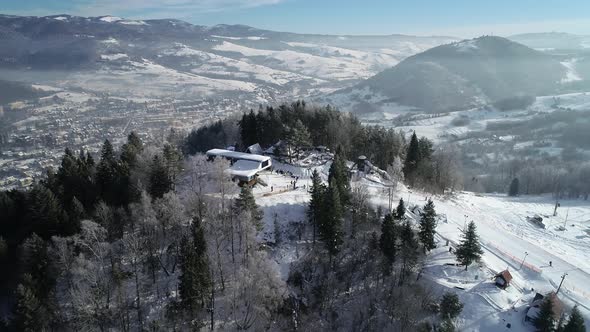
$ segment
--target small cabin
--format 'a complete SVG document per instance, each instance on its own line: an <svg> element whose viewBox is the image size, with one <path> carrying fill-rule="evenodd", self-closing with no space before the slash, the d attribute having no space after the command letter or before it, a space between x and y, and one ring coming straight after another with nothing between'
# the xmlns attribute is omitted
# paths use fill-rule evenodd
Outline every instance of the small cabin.
<svg viewBox="0 0 590 332"><path fill-rule="evenodd" d="M511 274L508 270L505 270L495 275L495 284L499 287L503 289L506 289L510 284L513 278Z"/></svg>

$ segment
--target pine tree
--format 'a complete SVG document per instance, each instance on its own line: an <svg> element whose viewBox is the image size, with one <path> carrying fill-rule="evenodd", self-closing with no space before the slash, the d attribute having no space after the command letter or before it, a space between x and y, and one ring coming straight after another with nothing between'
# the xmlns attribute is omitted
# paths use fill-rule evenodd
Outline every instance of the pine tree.
<svg viewBox="0 0 590 332"><path fill-rule="evenodd" d="M429 200L424 207L421 217L419 227L419 237L424 249L425 253L435 248L434 236L436 232L436 228L437 224L436 219L436 214L432 200Z"/></svg>
<svg viewBox="0 0 590 332"><path fill-rule="evenodd" d="M403 170L405 178L409 181L411 185L413 185L415 172L418 168L418 164L420 160L420 147L416 133L415 131L411 137L410 142L407 149L405 161Z"/></svg>
<svg viewBox="0 0 590 332"><path fill-rule="evenodd" d="M173 183L169 175L168 170L166 166L159 155L154 156L154 157L150 167L148 193L154 198L162 198L165 193L169 192L172 188Z"/></svg>
<svg viewBox="0 0 590 332"><path fill-rule="evenodd" d="M62 157L61 164L56 174L57 182L57 186L48 186L52 191L62 197L61 204L68 204L74 196L79 195L81 182L79 183L80 176L79 171L79 165L76 158L70 149L66 148L63 156Z"/></svg>
<svg viewBox="0 0 590 332"><path fill-rule="evenodd" d="M307 148L311 146L312 142L311 137L309 131L305 125L303 124L301 120L297 120L294 125L294 126L289 129L288 134L287 141L289 145L294 147L298 157L301 148Z"/></svg>
<svg viewBox="0 0 590 332"><path fill-rule="evenodd" d="M567 323L564 327L563 332L585 332L586 330L584 318L582 316L576 304L572 310Z"/></svg>
<svg viewBox="0 0 590 332"><path fill-rule="evenodd" d="M460 301L458 295L454 293L445 293L441 299L440 308L440 313L443 319L453 319L459 316L459 315L463 309L464 305Z"/></svg>
<svg viewBox="0 0 590 332"><path fill-rule="evenodd" d="M256 115L252 109L248 114L243 114L241 121L239 122L241 139L245 147L247 147L256 143L258 139L258 127L257 122Z"/></svg>
<svg viewBox="0 0 590 332"><path fill-rule="evenodd" d="M418 164L424 161L430 160L432 156L433 152L433 144L429 139L425 137L422 137L418 140L419 152Z"/></svg>
<svg viewBox="0 0 590 332"><path fill-rule="evenodd" d="M140 138L135 132L131 132L128 136L127 141L128 142L121 147L121 160L131 166L135 165L137 159L137 155L143 151L143 144Z"/></svg>
<svg viewBox="0 0 590 332"><path fill-rule="evenodd" d="M235 202L235 207L238 213L242 212L246 212L250 213L252 223L253 223L259 231L262 227L261 221L263 217L263 213L257 204L251 188L248 186L243 186L238 197Z"/></svg>
<svg viewBox="0 0 590 332"><path fill-rule="evenodd" d="M400 285L404 283L406 277L416 265L418 258L418 251L419 245L414 233L411 227L410 221L406 220L402 225L400 231L400 238L401 242L400 249L400 255L402 259L402 267L400 279L399 281Z"/></svg>
<svg viewBox="0 0 590 332"><path fill-rule="evenodd" d="M81 191L75 195L80 201L86 210L91 210L96 203L98 195L95 180L95 163L93 158L89 152L84 152L84 150L80 150L80 155L78 159L79 170L78 171L80 177L80 181Z"/></svg>
<svg viewBox="0 0 590 332"><path fill-rule="evenodd" d="M169 144L165 144L163 151L164 162L167 169L168 174L173 186L175 181L182 170L182 160L183 162L182 154L175 148Z"/></svg>
<svg viewBox="0 0 590 332"><path fill-rule="evenodd" d="M324 207L324 200L326 189L325 185L323 184L319 174L315 169L312 174L312 185L310 189L311 196L309 204L309 208L307 212L308 220L312 223L313 227L313 240L315 244L317 230L321 227L320 223L322 220L322 215Z"/></svg>
<svg viewBox="0 0 590 332"><path fill-rule="evenodd" d="M348 174L348 168L346 167L345 160L342 152L339 147L334 155L334 158L329 170L328 182L331 184L333 180L334 180L339 192L340 200L343 205L348 205L350 198L350 184Z"/></svg>
<svg viewBox="0 0 590 332"><path fill-rule="evenodd" d="M34 233L25 240L22 246L21 263L22 269L28 278L24 284L27 288L31 288L36 297L41 301L46 300L53 289L55 285L55 273L49 252L47 243L41 238Z"/></svg>
<svg viewBox="0 0 590 332"><path fill-rule="evenodd" d="M458 246L456 250L456 256L458 261L463 265L464 265L466 270L471 263L479 261L483 252L480 245L478 236L476 232L476 228L475 224L472 220L465 231L464 229L461 242Z"/></svg>
<svg viewBox="0 0 590 332"><path fill-rule="evenodd" d="M518 178L514 178L511 183L510 186L508 195L512 197L518 196L519 194L519 180Z"/></svg>
<svg viewBox="0 0 590 332"><path fill-rule="evenodd" d="M117 162L113 147L109 140L105 140L101 152L101 158L97 167L96 182L99 190L100 196L106 203L114 204L117 200L117 196L121 194L117 189Z"/></svg>
<svg viewBox="0 0 590 332"><path fill-rule="evenodd" d="M323 210L320 232L321 237L330 255L330 259L339 252L342 241L341 221L343 214L343 210L337 185L334 178L330 183L326 192L326 196L324 199L325 204Z"/></svg>
<svg viewBox="0 0 590 332"><path fill-rule="evenodd" d="M537 332L552 332L555 327L555 320L553 312L553 301L551 296L546 296L543 302L540 307L540 310L538 314L533 320L533 324Z"/></svg>
<svg viewBox="0 0 590 332"><path fill-rule="evenodd" d="M43 306L35 294L34 290L27 285L26 281L25 284L20 284L17 286L16 299L16 305L13 320L13 324L16 331L31 332L35 332L43 330L43 323L44 321L42 313Z"/></svg>
<svg viewBox="0 0 590 332"><path fill-rule="evenodd" d="M54 235L72 235L79 229L79 223L75 222L71 223L60 202L53 192L42 185L38 184L33 187L28 196L27 203L27 214L33 231L43 238L48 239Z"/></svg>
<svg viewBox="0 0 590 332"><path fill-rule="evenodd" d="M69 221L70 221L69 226L73 228L70 229L71 234L78 233L80 229L80 221L84 218L85 212L84 206L82 204L77 198L78 197L73 197L73 198L68 209Z"/></svg>
<svg viewBox="0 0 590 332"><path fill-rule="evenodd" d="M204 231L199 220L195 218L191 226L190 235L183 237L181 241L181 254L179 258L180 262L181 273L179 277L179 295L183 304L192 311L197 309L199 302L203 307L207 295L211 286L211 279L209 273L209 263L207 257L207 245L205 240Z"/></svg>
<svg viewBox="0 0 590 332"><path fill-rule="evenodd" d="M140 138L135 131L133 131L128 135L127 139L127 143L135 148L137 152L142 152L143 150L143 143Z"/></svg>
<svg viewBox="0 0 590 332"><path fill-rule="evenodd" d="M395 212L394 218L398 220L404 220L406 211L405 204L402 198L400 200Z"/></svg>
<svg viewBox="0 0 590 332"><path fill-rule="evenodd" d="M397 241L396 226L392 214L387 214L384 218L382 225L382 229L381 236L379 240L379 245L383 253L387 259L390 264L392 264L395 262L397 253Z"/></svg>

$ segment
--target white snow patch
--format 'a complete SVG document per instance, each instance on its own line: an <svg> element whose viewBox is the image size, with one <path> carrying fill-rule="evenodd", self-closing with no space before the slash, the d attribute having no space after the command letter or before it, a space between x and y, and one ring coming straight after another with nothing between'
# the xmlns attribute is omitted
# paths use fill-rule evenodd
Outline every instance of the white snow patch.
<svg viewBox="0 0 590 332"><path fill-rule="evenodd" d="M286 71L274 69L265 66L253 64L247 62L226 57L211 53L193 49L186 45L180 43L176 43L174 48L165 50L162 54L164 55L184 57L197 57L200 63L195 63L196 67L190 71L198 74L208 74L223 75L237 79L249 81L253 78L268 83L279 85L283 85L288 83L306 80L313 81L320 84L324 81L318 79Z"/></svg>
<svg viewBox="0 0 590 332"><path fill-rule="evenodd" d="M114 16L105 16L100 18L100 21L111 23L116 22L123 20L122 18Z"/></svg>
<svg viewBox="0 0 590 332"><path fill-rule="evenodd" d="M222 39L235 40L264 40L269 39L266 37L255 36L239 37L225 36L215 35L210 35L213 37Z"/></svg>
<svg viewBox="0 0 590 332"><path fill-rule="evenodd" d="M110 38L105 40L100 41L105 44L119 44L119 41L116 39L112 37L108 37Z"/></svg>
<svg viewBox="0 0 590 332"><path fill-rule="evenodd" d="M145 21L137 20L121 20L116 22L119 24L128 25L148 25Z"/></svg>
<svg viewBox="0 0 590 332"><path fill-rule="evenodd" d="M466 40L454 44L458 51L463 52L467 52L471 51L476 50L479 48L476 44L476 40Z"/></svg>
<svg viewBox="0 0 590 332"><path fill-rule="evenodd" d="M575 65L577 61L578 60L574 58L560 63L567 69L566 75L567 76L560 81L564 83L582 80L577 71L575 67Z"/></svg>
<svg viewBox="0 0 590 332"><path fill-rule="evenodd" d="M354 79L362 79L370 77L376 73L366 61L350 58L328 58L291 50L285 50L277 51L252 48L231 43L224 41L223 43L214 47L213 50L239 53L246 57L265 57L271 60L275 60L279 62L282 69L300 73L309 76L325 79L345 80Z"/></svg>
<svg viewBox="0 0 590 332"><path fill-rule="evenodd" d="M115 54L101 55L101 59L110 61L119 60L124 58L128 58L128 55L123 53L119 53Z"/></svg>

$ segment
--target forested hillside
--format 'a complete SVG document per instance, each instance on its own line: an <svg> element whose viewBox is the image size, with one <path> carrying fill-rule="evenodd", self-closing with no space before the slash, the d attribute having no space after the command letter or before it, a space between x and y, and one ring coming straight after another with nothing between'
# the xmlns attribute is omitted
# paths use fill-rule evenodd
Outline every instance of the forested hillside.
<svg viewBox="0 0 590 332"><path fill-rule="evenodd" d="M134 132L118 150L107 140L97 158L86 152L65 151L59 169L50 171L29 190L0 192L0 214L4 216L1 226L2 296L8 306L3 314L5 327L14 331L65 330L158 330L206 328L221 329L248 329L339 328L339 315L358 308L347 302L352 285L365 285L353 295L359 300L390 307L382 313L362 311L349 323L360 328L415 327L422 319L434 315L430 307L436 300L415 281L420 258L432 245L427 234L418 235L406 219L403 199L391 216L369 205L365 191L350 185L348 157L366 153L391 174L386 176L400 182L405 176L410 184L441 190L456 188L459 184L439 181L447 154L435 150L427 139L413 135L407 145L401 133L376 127L362 127L354 117L326 107L308 107L303 101L292 104L245 113L241 119L231 119L195 130L187 139L184 149L192 153L233 143L242 148L255 143L270 147L274 141L285 141L288 149L307 152L322 144L334 149L333 158L321 175L316 168L304 192L312 201L292 206L297 210L304 209L307 221L300 221L299 235L309 237L311 246L305 245L306 256L297 262L283 280L274 272L273 247L284 241L293 241L276 225L290 225L289 217L274 212L280 205L266 205L263 210L256 201L265 197L258 188L238 187L227 174L229 164L223 160L208 163L203 155L183 158L179 150L168 144L159 147L145 146ZM272 242L259 242L270 220L276 226ZM391 300L395 295L408 294L401 311ZM364 314L376 317L376 321L364 321ZM286 162L297 155L276 157ZM377 290L377 284L388 289L385 293ZM381 230L381 218L387 221Z"/></svg>

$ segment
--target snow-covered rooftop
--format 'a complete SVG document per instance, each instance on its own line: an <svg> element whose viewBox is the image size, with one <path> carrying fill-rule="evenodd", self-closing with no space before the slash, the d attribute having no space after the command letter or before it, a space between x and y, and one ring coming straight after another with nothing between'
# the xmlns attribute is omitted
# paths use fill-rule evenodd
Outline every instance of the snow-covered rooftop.
<svg viewBox="0 0 590 332"><path fill-rule="evenodd" d="M267 156L252 154L232 151L221 149L212 149L206 152L207 156L222 156L227 158L236 159L248 160L260 162L269 161L271 158Z"/></svg>

